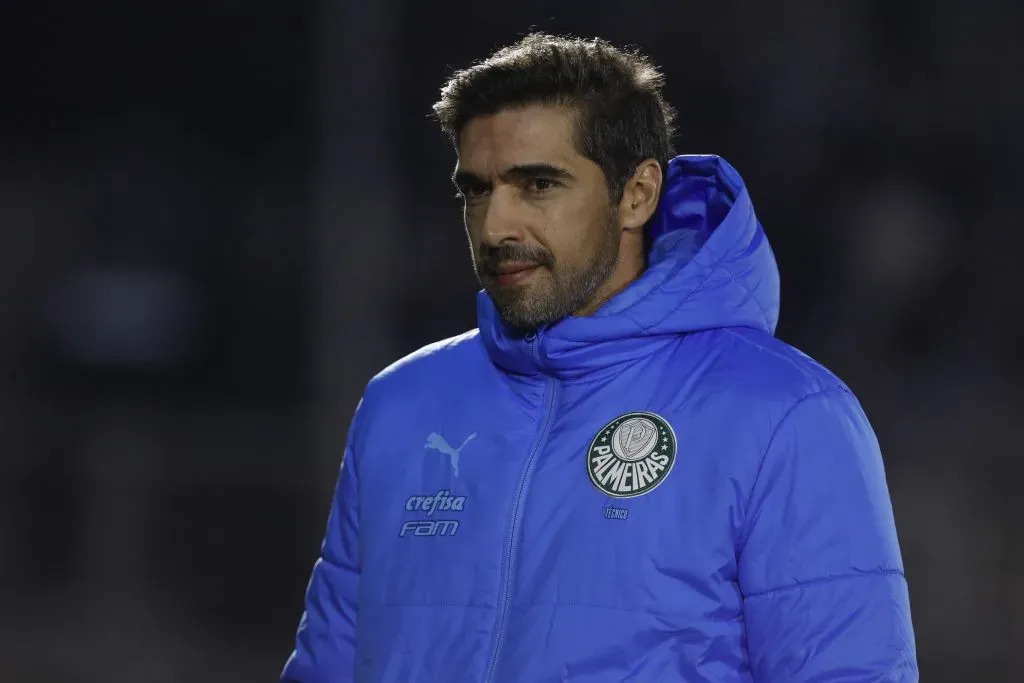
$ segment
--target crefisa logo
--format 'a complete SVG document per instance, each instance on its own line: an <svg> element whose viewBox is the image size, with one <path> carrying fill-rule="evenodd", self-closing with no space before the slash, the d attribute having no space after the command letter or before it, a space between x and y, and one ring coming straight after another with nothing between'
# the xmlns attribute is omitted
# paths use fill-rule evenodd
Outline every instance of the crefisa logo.
<svg viewBox="0 0 1024 683"><path fill-rule="evenodd" d="M632 498L648 493L658 486L671 473L677 454L677 442L674 432L668 422L656 414L647 412L632 412L618 417L604 426L590 444L587 457L587 468L590 479L597 488L608 495L617 498Z"/></svg>
<svg viewBox="0 0 1024 683"><path fill-rule="evenodd" d="M433 495L421 495L409 497L405 507L406 511L416 511L426 513L427 517L431 517L437 512L462 512L466 500L465 496L453 496L450 490L442 490ZM459 521L450 519L445 520L421 519L404 522L400 532L400 537L413 536L425 537L446 536L453 536L459 531Z"/></svg>

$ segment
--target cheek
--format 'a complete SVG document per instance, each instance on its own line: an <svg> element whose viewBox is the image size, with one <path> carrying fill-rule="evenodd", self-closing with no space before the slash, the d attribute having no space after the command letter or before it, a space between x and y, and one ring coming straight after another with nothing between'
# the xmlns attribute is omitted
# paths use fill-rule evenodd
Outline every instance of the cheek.
<svg viewBox="0 0 1024 683"><path fill-rule="evenodd" d="M469 237L474 244L478 243L482 240L482 236L486 211L485 207L479 205L475 206L466 206L463 211L463 221L466 232Z"/></svg>
<svg viewBox="0 0 1024 683"><path fill-rule="evenodd" d="M588 261L607 241L607 227L603 215L592 206L578 204L564 206L555 214L550 217L549 228L546 232L550 247L557 254L561 255L564 261L572 263L580 263Z"/></svg>
<svg viewBox="0 0 1024 683"><path fill-rule="evenodd" d="M466 242L474 271L479 272L482 260L482 255L481 253L484 248L484 237L483 222L476 217L469 211L465 211L463 219Z"/></svg>

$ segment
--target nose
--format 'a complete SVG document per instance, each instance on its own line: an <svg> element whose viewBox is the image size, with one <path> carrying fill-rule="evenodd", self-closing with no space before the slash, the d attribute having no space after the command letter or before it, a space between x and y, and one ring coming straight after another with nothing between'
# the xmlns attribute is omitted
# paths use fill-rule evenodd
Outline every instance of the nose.
<svg viewBox="0 0 1024 683"><path fill-rule="evenodd" d="M482 219L481 242L487 246L497 246L511 241L518 242L523 241L524 229L523 222L516 209L513 194L508 188L497 187L492 193Z"/></svg>

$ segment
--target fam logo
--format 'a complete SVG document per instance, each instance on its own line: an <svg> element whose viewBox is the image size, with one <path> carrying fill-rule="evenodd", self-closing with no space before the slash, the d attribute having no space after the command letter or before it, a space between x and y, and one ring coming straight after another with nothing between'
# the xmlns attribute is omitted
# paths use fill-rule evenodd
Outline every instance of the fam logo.
<svg viewBox="0 0 1024 683"><path fill-rule="evenodd" d="M441 490L437 494L412 496L407 500L405 508L408 511L416 511L426 513L427 517L431 517L437 512L462 512L466 501L465 496L453 496L450 490ZM458 531L460 525L458 520L443 520L421 519L404 522L399 537L414 536L454 536Z"/></svg>
<svg viewBox="0 0 1024 683"><path fill-rule="evenodd" d="M589 477L596 487L607 495L617 498L630 498L648 493L660 484L668 476L675 462L677 451L676 437L668 422L656 414L647 412L633 412L618 417L603 427L590 444L587 457L587 466Z"/></svg>

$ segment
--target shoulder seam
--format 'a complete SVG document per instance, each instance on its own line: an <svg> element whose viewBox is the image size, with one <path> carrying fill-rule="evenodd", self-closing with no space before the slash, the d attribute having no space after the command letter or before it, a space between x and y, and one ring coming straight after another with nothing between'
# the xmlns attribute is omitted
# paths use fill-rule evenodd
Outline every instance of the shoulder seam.
<svg viewBox="0 0 1024 683"><path fill-rule="evenodd" d="M850 572L808 580L789 585L754 593L744 596L744 600L748 600L766 597L783 592L818 585L859 578L883 576L897 576L905 578L905 571L898 569L889 569L866 572Z"/></svg>
<svg viewBox="0 0 1024 683"><path fill-rule="evenodd" d="M418 363L422 360L433 356L437 353L457 348L466 343L479 338L479 330L475 328L457 335L426 344L391 361L372 376L371 382L375 382L407 366Z"/></svg>
<svg viewBox="0 0 1024 683"><path fill-rule="evenodd" d="M770 354L775 357L785 362L792 367L799 370L802 369L800 364L797 360L769 347L769 345L758 343L736 332L734 328L722 328L722 331L734 337L747 345ZM808 356L807 359L808 363L827 375L834 377L833 373L822 365L815 359ZM775 341L784 344L786 343L774 337L769 337ZM791 346L786 346L795 352L799 351ZM820 387L820 380L816 378L814 379L819 382Z"/></svg>

